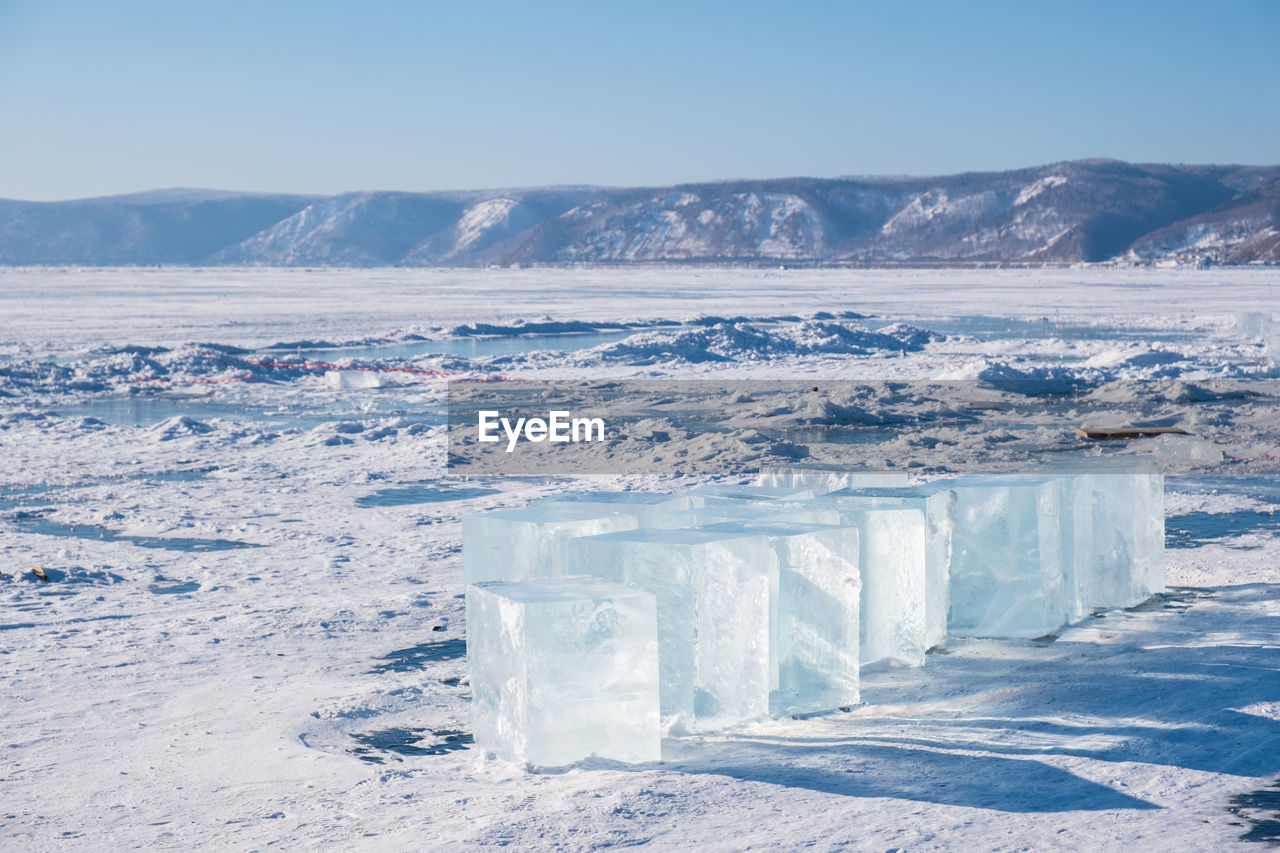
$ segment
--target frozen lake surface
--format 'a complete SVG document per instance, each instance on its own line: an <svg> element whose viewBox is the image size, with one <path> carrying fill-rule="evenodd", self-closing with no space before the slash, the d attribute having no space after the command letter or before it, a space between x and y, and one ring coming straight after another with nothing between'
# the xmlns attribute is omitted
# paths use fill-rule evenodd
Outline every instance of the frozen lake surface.
<svg viewBox="0 0 1280 853"><path fill-rule="evenodd" d="M1201 398L1208 384L1272 377L1265 346L1237 333L1236 312L1280 309L1280 279L1273 270L805 271L670 269L460 272L424 270L0 270L0 527L5 559L0 567L1 847L19 849L340 847L582 849L642 843L681 849L1254 849L1278 815L1271 793L1280 773L1280 489L1274 400ZM596 488L685 489L699 480L671 473L585 478L462 478L444 470L445 382L452 377L873 380L1055 383L1081 377L1155 383L1177 416L1225 452L1220 463L1170 462L1167 490L1169 591L1137 608L1091 615L1050 642L956 640L921 668L868 675L861 704L846 713L759 722L724 734L667 740L662 764L635 768L596 766L536 775L485 757L470 740L459 518L558 492ZM1039 449L1070 455L1094 450L1061 424L1086 414L1002 401L1003 408L926 421L912 434L781 410L758 430L717 421L707 451L740 476L785 444L826 446L873 464L918 460L913 476L929 477ZM381 388L333 388L324 377L333 368L377 374ZM1142 440L1105 448L1121 455L1153 446Z"/></svg>

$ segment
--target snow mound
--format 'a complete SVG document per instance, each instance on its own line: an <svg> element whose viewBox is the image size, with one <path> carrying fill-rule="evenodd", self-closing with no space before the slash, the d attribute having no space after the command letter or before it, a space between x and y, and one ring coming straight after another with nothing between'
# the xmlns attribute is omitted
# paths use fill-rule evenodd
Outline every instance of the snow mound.
<svg viewBox="0 0 1280 853"><path fill-rule="evenodd" d="M594 348L583 353L584 358L594 358L602 361L646 365L676 360L691 363L723 362L766 357L776 354L775 339L770 335L735 324L720 324L704 329L693 329L674 332L650 332L637 334L615 343Z"/></svg>
<svg viewBox="0 0 1280 853"><path fill-rule="evenodd" d="M170 417L150 428L151 432L157 435L160 440L169 440L185 436L206 434L213 431L213 426L184 415Z"/></svg>
<svg viewBox="0 0 1280 853"><path fill-rule="evenodd" d="M1083 366L1090 367L1114 368L1135 367L1158 367L1186 361L1187 357L1179 353L1155 348L1117 348L1106 350L1086 360Z"/></svg>
<svg viewBox="0 0 1280 853"><path fill-rule="evenodd" d="M538 320L517 320L508 324L500 324L476 322L455 326L447 330L446 334L451 337L463 338L467 337L490 336L496 337L547 334L590 333L603 329L629 328L626 324L616 323L599 323L576 321L557 321L550 318L543 318Z"/></svg>
<svg viewBox="0 0 1280 853"><path fill-rule="evenodd" d="M762 329L746 322L735 320L719 322L702 328L646 332L631 336L621 341L593 348L582 353L580 360L588 362L608 362L644 365L673 361L689 363L760 361L788 355L868 355L880 352L918 351L939 337L934 332L904 324L897 324L875 331L853 324L813 320L784 325L776 329Z"/></svg>
<svg viewBox="0 0 1280 853"><path fill-rule="evenodd" d="M979 360L963 371L966 375L952 375L946 378L972 378L1013 392L1031 396L1068 393L1079 389L1085 384L1098 378L1096 371L1081 371L1068 367L1053 365L1024 367L1012 365L1004 361L994 361Z"/></svg>

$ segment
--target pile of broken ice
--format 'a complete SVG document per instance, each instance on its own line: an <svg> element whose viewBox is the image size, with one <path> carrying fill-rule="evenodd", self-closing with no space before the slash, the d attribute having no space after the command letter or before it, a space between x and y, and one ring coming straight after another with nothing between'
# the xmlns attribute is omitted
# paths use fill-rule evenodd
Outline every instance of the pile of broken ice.
<svg viewBox="0 0 1280 853"><path fill-rule="evenodd" d="M714 486L676 495L627 492L568 494L463 519L463 536L475 740L502 758L539 766L562 766L592 756L626 763L659 760L661 733L708 732L760 717L828 711L858 703L860 670L871 665L921 666L928 649L945 645L947 637L1042 638L1096 609L1134 606L1163 588L1163 476L1153 461L1131 458L1013 475L971 475L908 486L906 474L799 465L764 469L756 486Z"/></svg>

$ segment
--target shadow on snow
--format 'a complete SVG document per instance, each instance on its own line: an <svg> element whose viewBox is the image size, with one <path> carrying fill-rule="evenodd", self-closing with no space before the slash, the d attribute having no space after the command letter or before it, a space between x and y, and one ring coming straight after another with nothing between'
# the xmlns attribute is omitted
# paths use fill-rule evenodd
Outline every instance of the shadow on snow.
<svg viewBox="0 0 1280 853"><path fill-rule="evenodd" d="M1104 642L1061 642L1048 646L1001 644L1009 655L962 654L967 641L955 641L956 653L932 658L927 669L910 671L898 680L864 686L861 714L819 736L801 737L730 733L710 739L664 741L665 766L685 773L708 774L854 797L886 797L1019 813L1161 807L1053 765L1054 756L1074 756L1109 762L1135 762L1248 777L1280 773L1280 720L1241 709L1280 701L1280 659L1275 652L1275 638L1280 635L1280 585L1254 584L1221 588L1188 598L1170 589L1168 610L1109 611L1102 620L1085 620L1080 627L1109 633Z"/></svg>
<svg viewBox="0 0 1280 853"><path fill-rule="evenodd" d="M376 674L391 672L408 672L423 668L425 664L464 657L466 653L466 639L455 638L423 643L410 647L393 651L382 657L370 672Z"/></svg>

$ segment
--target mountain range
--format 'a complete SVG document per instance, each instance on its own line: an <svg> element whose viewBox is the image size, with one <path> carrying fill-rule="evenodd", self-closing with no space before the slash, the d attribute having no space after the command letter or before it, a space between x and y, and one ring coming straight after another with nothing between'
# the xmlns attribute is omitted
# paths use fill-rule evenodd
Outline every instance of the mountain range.
<svg viewBox="0 0 1280 853"><path fill-rule="evenodd" d="M1083 159L1019 170L934 177L862 177L741 180L651 188L569 187L420 193L377 191L325 196L172 190L70 201L34 202L0 199L0 265L502 266L575 264L692 263L883 266L1042 265L1107 262L1130 264L1280 264L1280 166L1166 165Z"/></svg>

